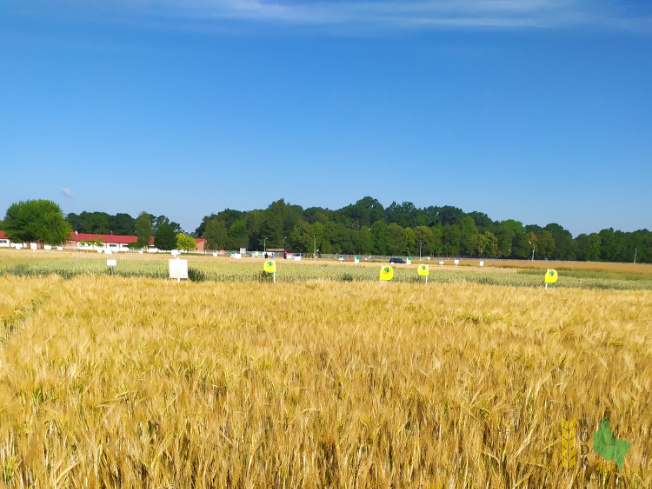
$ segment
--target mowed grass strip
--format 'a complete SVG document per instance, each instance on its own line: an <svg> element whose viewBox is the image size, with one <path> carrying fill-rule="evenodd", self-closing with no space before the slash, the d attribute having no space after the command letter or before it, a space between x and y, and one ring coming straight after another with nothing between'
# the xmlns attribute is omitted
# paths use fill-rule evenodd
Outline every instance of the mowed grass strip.
<svg viewBox="0 0 652 489"><path fill-rule="evenodd" d="M544 290L470 284L351 283L323 281L269 284L253 282L181 283L159 280L82 276L63 282L0 351L0 459L3 481L10 486L243 487L570 487L644 487L652 487L650 394L652 293L648 291ZM591 452L587 471L564 469L561 462L561 419L586 418L594 431L603 417L609 419L617 437L633 443L622 470Z"/></svg>

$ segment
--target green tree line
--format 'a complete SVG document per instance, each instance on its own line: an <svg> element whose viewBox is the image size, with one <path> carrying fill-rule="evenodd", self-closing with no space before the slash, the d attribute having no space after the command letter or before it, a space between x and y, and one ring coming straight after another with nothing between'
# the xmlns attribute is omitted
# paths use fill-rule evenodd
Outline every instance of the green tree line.
<svg viewBox="0 0 652 489"><path fill-rule="evenodd" d="M136 234L137 219L126 213L118 213L113 215L103 212L90 212L84 211L79 214L74 213L70 213L65 216L65 220L71 225L73 231L84 233L125 235L132 235ZM178 223L170 221L165 215L157 216L147 213L143 213L148 217L152 232L155 234L159 227L166 225L170 225L173 232L181 232L181 227Z"/></svg>
<svg viewBox="0 0 652 489"><path fill-rule="evenodd" d="M274 247L284 247L293 252L311 253L316 249L325 254L352 254L450 256L522 259L531 258L533 253L535 259L631 262L636 254L636 262L652 263L652 234L646 229L630 232L615 231L610 228L597 233L581 234L574 238L570 232L557 223L551 223L543 227L533 224L526 225L516 220L493 221L484 213L475 211L469 213L452 206L418 208L411 202L394 203L385 208L373 197L365 197L355 203L337 210L315 207L305 208L287 203L283 199L273 202L264 210L243 211L228 209L204 217L194 235L206 238L208 247L214 249L260 249Z"/></svg>
<svg viewBox="0 0 652 489"><path fill-rule="evenodd" d="M475 211L469 213L452 206L418 208L411 202L393 203L386 208L372 197L365 197L355 203L336 210L315 207L305 208L287 203L282 199L273 202L265 209L246 211L228 209L204 217L193 236L206 238L208 249L258 249L283 247L293 252L312 253L315 249L324 254L350 254L447 256L528 259L534 254L535 259L629 262L652 263L652 233L646 229L629 232L607 229L574 237L558 223L550 223L543 227L514 220L493 221L484 213ZM21 239L34 238L33 228L24 224L38 218L44 227L48 222L62 230L62 237L69 230L85 233L135 235L139 237L139 246L146 246L153 235L161 245L171 246L181 228L179 224L171 221L165 216L155 216L144 211L136 218L121 213L114 215L98 212L69 213L63 223L52 217L61 212L56 204L45 201L30 201L12 205L5 216L5 231L12 229L14 234L28 230Z"/></svg>

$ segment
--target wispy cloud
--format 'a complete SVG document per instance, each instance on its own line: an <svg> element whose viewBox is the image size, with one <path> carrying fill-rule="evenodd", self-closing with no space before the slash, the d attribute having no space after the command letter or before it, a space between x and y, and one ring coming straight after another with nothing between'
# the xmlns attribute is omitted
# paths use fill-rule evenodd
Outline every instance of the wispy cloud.
<svg viewBox="0 0 652 489"><path fill-rule="evenodd" d="M66 188L62 188L60 191L67 197L72 197L74 194L70 189Z"/></svg>
<svg viewBox="0 0 652 489"><path fill-rule="evenodd" d="M384 30L394 29L477 28L556 28L583 25L613 28L645 29L651 27L650 9L644 7L645 15L617 4L612 0L379 0L375 1L361 0L342 1L310 0L300 2L285 0L142 0L140 6L157 16L184 17L187 21L206 22L226 20L252 21L270 23L314 26L355 27Z"/></svg>

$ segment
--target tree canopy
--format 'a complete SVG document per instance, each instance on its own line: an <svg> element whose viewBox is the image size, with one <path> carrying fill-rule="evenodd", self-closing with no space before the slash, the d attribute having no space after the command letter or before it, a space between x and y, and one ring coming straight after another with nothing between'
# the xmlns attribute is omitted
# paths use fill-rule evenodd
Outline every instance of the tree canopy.
<svg viewBox="0 0 652 489"><path fill-rule="evenodd" d="M175 229L173 225L168 223L164 223L159 226L156 232L154 240L154 244L157 249L168 251L176 248L177 244L177 237L175 233Z"/></svg>
<svg viewBox="0 0 652 489"><path fill-rule="evenodd" d="M195 240L192 236L186 235L179 233L176 238L177 240L177 244L176 248L179 250L193 251L197 249L197 245Z"/></svg>
<svg viewBox="0 0 652 489"><path fill-rule="evenodd" d="M138 239L137 241L138 247L143 248L149 246L152 235L152 224L149 213L143 212L138 216L135 222L135 233Z"/></svg>
<svg viewBox="0 0 652 489"><path fill-rule="evenodd" d="M70 224L65 221L62 211L58 204L48 200L27 200L12 204L7 211L2 224L3 230L12 241L19 242L38 242L53 245L59 245L67 241L72 230Z"/></svg>
<svg viewBox="0 0 652 489"><path fill-rule="evenodd" d="M207 249L240 249L286 248L290 251L312 254L315 249L322 253L418 255L419 251L424 256L491 257L528 260L534 252L535 259L565 260L596 260L626 262L652 262L652 233L646 229L625 232L609 228L575 237L558 223L550 223L544 226L512 220L494 221L485 213L478 211L466 212L454 206L438 206L418 207L412 202L393 202L386 208L375 198L368 196L336 210L320 207L303 208L280 199L263 209L244 211L228 208L204 217L193 236L206 238ZM148 246L151 236L170 226L176 236L182 228L165 216L156 216L143 212L135 219L124 213L112 215L101 212L83 212L79 214L68 214L67 219L74 230L91 233L137 234L141 246ZM173 248L177 245L166 243Z"/></svg>

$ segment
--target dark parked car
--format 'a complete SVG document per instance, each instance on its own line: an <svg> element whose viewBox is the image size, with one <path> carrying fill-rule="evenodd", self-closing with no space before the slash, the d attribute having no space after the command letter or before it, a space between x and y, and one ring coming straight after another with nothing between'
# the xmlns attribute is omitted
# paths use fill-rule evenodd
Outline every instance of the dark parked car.
<svg viewBox="0 0 652 489"><path fill-rule="evenodd" d="M396 263L403 264L406 262L401 258L392 257L389 261L391 265L391 263Z"/></svg>

